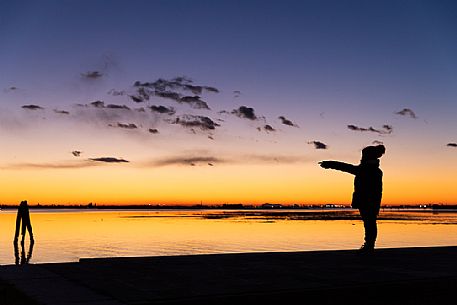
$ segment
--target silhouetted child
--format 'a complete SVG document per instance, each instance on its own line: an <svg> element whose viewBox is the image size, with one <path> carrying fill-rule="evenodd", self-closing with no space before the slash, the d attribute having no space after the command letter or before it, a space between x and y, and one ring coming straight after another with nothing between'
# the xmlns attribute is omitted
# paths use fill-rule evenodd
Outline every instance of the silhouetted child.
<svg viewBox="0 0 457 305"><path fill-rule="evenodd" d="M32 230L32 229L27 201L22 201L19 206L18 209L16 221L16 225L14 243L17 243L19 234L19 228L21 224L21 220L22 222L22 227L21 229L22 239L21 243L24 243L25 236L26 232L26 228L29 233L31 243L35 242L34 241Z"/></svg>
<svg viewBox="0 0 457 305"><path fill-rule="evenodd" d="M379 158L385 153L385 149L384 145L378 145L365 147L362 151L362 158L359 165L354 165L336 161L325 161L319 162L320 166L326 169L334 169L346 172L355 175L354 184L354 189L352 201L352 207L359 209L364 224L365 232L365 242L359 251L365 253L374 251L375 242L377 237L377 227L376 220L379 213L382 195L382 178L383 174L379 166Z"/></svg>

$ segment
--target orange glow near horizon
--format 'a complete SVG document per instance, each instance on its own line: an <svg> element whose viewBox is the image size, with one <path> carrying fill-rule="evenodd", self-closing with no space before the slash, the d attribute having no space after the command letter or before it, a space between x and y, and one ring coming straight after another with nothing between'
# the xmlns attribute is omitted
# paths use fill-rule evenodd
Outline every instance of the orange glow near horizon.
<svg viewBox="0 0 457 305"><path fill-rule="evenodd" d="M238 165L206 167L202 166L181 166L151 169L143 169L123 168L119 166L96 168L45 170L31 170L9 171L7 180L2 183L5 190L1 197L1 204L16 204L25 198L31 204L86 204L90 202L103 205L156 204L170 205L177 204L181 205L239 203L256 205L265 203L298 204L324 204L328 203L349 204L353 189L353 177L349 174L321 169L314 163L286 165L258 165L254 166ZM384 184L383 205L435 203L455 204L457 196L457 191L453 186L452 179L446 176L430 177L426 174L420 175L405 168L391 167L387 164L384 168ZM397 171L405 171L401 176Z"/></svg>

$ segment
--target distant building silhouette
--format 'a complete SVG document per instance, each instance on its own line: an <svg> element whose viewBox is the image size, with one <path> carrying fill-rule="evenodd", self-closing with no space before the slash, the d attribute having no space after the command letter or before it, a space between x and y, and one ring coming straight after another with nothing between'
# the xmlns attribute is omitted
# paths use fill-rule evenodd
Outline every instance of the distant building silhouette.
<svg viewBox="0 0 457 305"><path fill-rule="evenodd" d="M284 207L280 204L273 204L269 203L265 203L261 205L262 208L269 209L278 209Z"/></svg>
<svg viewBox="0 0 457 305"><path fill-rule="evenodd" d="M244 208L244 205L242 204L224 204L223 203L222 208L227 209L240 209Z"/></svg>

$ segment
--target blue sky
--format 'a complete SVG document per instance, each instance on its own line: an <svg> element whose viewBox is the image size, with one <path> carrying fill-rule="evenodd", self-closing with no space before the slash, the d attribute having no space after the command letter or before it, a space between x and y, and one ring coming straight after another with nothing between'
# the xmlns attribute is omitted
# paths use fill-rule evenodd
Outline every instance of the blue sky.
<svg viewBox="0 0 457 305"><path fill-rule="evenodd" d="M27 82L50 86L62 79L62 75L78 75L80 70L94 67L101 56L110 54L120 69L118 77L123 81L186 74L206 82L213 80L219 84L236 87L245 85L255 92L280 90L297 94L329 95L333 92L349 95L366 95L376 89L382 95L454 94L457 45L456 33L457 7L450 1L203 1L16 1L2 4L0 33L3 46L1 52L2 84Z"/></svg>

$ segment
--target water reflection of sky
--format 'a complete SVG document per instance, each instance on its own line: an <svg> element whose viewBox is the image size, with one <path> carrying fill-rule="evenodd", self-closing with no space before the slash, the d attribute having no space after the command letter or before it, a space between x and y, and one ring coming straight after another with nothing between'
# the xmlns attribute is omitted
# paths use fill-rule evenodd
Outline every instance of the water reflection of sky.
<svg viewBox="0 0 457 305"><path fill-rule="evenodd" d="M82 257L139 256L178 255L216 253L289 251L301 251L335 249L353 249L359 247L363 239L363 226L356 211L314 210L167 210L153 211L135 210L85 211L73 210L31 210L31 218L36 241L30 263L49 262L76 261ZM407 211L383 210L379 218L379 247L444 246L457 244L457 212ZM13 242L15 219L15 211L0 211L0 264L13 264L15 260ZM27 236L25 248L27 252L29 240Z"/></svg>

